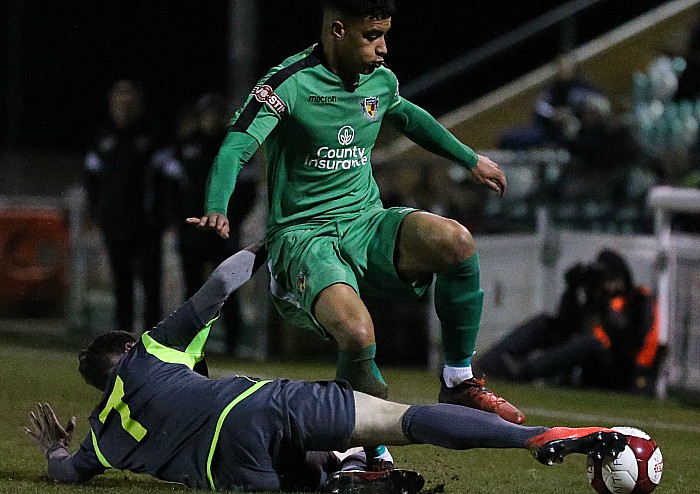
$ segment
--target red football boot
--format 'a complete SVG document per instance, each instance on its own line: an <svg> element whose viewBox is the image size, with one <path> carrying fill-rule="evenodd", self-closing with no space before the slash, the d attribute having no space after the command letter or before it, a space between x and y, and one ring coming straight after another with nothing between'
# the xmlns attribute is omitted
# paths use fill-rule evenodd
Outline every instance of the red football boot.
<svg viewBox="0 0 700 494"><path fill-rule="evenodd" d="M503 398L495 394L485 387L486 382L484 378L480 379L472 378L464 381L455 387L449 388L445 383L441 375L441 389L438 398L438 402L460 405L485 411L497 414L506 421L517 424L522 424L525 420L525 415L513 405Z"/></svg>
<svg viewBox="0 0 700 494"><path fill-rule="evenodd" d="M555 427L528 440L525 445L526 447L538 461L546 465L551 465L562 462L565 456L571 453L578 453L585 454L597 459L602 459L606 457L617 457L624 449L628 442L625 435L611 429L598 427L575 428Z"/></svg>

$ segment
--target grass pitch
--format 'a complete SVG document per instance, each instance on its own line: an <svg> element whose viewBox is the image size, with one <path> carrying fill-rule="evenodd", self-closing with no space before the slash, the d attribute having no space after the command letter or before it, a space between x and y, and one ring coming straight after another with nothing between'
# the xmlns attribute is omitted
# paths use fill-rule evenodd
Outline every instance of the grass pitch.
<svg viewBox="0 0 700 494"><path fill-rule="evenodd" d="M77 371L77 344L71 350L62 345L45 346L0 334L0 452L0 493L24 494L89 493L146 494L189 491L181 487L124 472L111 471L82 486L56 485L45 477L45 461L38 449L22 432L21 427L27 424L27 411L38 401L50 402L64 424L72 414L79 418L72 447L76 448L88 432L87 417L99 399L98 392L84 384ZM606 426L629 425L647 430L661 447L665 463L665 470L660 487L655 491L664 494L700 494L700 409L684 407L673 401L658 401L650 398L601 392L546 388L493 381L489 385L524 410L530 425ZM391 448L398 465L419 471L425 476L427 493L525 494L593 493L585 477L585 457L573 454L561 465L546 467L538 463L524 450L485 450L451 451L423 445ZM235 373L269 377L285 377L315 380L333 378L333 366L323 364L234 361L220 357L208 359L214 378ZM438 385L434 374L423 371L384 367L384 372L393 400L408 403L435 402Z"/></svg>

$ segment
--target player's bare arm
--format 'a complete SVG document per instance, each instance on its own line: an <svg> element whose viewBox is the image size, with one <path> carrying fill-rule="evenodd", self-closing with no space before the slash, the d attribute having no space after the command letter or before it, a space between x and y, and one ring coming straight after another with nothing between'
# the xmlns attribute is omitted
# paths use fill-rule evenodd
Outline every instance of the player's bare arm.
<svg viewBox="0 0 700 494"><path fill-rule="evenodd" d="M32 411L29 412L30 428L25 427L24 430L26 434L37 442L44 453L53 447L59 446L67 449L70 445L76 422L76 417L71 417L65 428L60 424L51 406L47 403L37 403Z"/></svg>
<svg viewBox="0 0 700 494"><path fill-rule="evenodd" d="M478 160L476 166L471 171L473 176L477 182L482 184L497 192L499 196L503 196L505 194L507 186L507 180L503 172L498 165L489 158L482 155L478 155Z"/></svg>
<svg viewBox="0 0 700 494"><path fill-rule="evenodd" d="M209 230L214 230L221 238L228 239L230 230L228 217L221 213L208 213L210 214L200 217L202 218L192 217L186 218L186 223L194 226L200 229Z"/></svg>

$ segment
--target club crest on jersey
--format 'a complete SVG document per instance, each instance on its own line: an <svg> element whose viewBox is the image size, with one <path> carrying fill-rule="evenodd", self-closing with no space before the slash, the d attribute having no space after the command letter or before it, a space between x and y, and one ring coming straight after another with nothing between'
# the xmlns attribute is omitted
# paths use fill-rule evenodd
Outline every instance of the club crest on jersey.
<svg viewBox="0 0 700 494"><path fill-rule="evenodd" d="M298 275L297 280L297 288L300 292L304 292L306 290L307 284L307 277L306 273L302 272L301 271Z"/></svg>
<svg viewBox="0 0 700 494"><path fill-rule="evenodd" d="M251 93L258 102L266 103L278 113L280 114L285 112L287 108L285 103L283 101L274 91L269 85L255 85Z"/></svg>
<svg viewBox="0 0 700 494"><path fill-rule="evenodd" d="M376 121L378 117L378 107L379 97L368 97L363 99L360 101L363 113L370 121Z"/></svg>

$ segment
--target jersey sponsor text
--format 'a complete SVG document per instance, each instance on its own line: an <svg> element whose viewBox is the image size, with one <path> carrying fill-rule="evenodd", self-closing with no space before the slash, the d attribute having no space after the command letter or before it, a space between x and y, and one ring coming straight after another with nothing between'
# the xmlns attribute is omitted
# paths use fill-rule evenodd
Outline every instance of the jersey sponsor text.
<svg viewBox="0 0 700 494"><path fill-rule="evenodd" d="M352 168L368 165L369 161L366 148L362 148L355 146L347 148L330 148L326 146L319 147L314 156L308 155L304 161L304 165L329 170L348 170Z"/></svg>

